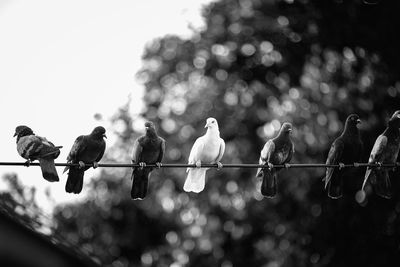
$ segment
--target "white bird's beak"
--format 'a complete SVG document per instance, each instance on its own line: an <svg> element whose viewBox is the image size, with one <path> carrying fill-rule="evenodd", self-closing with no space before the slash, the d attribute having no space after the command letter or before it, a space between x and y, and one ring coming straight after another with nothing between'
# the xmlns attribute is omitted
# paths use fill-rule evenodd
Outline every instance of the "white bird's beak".
<svg viewBox="0 0 400 267"><path fill-rule="evenodd" d="M206 128L210 126L211 125L207 122L204 128Z"/></svg>

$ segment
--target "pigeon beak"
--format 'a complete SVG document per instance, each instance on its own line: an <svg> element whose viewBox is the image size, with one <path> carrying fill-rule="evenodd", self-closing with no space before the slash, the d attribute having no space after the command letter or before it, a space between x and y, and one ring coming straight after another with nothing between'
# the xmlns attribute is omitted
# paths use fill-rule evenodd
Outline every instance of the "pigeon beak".
<svg viewBox="0 0 400 267"><path fill-rule="evenodd" d="M357 119L357 124L360 124L361 122L361 120L359 119Z"/></svg>
<svg viewBox="0 0 400 267"><path fill-rule="evenodd" d="M150 127L146 126L145 129L148 130L149 128Z"/></svg>
<svg viewBox="0 0 400 267"><path fill-rule="evenodd" d="M13 136L14 137L16 137L18 135L16 131Z"/></svg>
<svg viewBox="0 0 400 267"><path fill-rule="evenodd" d="M209 122L208 124L207 122L204 128L206 128L210 126Z"/></svg>
<svg viewBox="0 0 400 267"><path fill-rule="evenodd" d="M103 137L107 139L107 138L106 134L103 134Z"/></svg>

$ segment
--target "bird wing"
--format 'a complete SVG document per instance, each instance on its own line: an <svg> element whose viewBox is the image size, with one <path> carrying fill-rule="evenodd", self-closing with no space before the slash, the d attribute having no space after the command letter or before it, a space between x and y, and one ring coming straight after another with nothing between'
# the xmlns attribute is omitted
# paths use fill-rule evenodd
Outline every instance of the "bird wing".
<svg viewBox="0 0 400 267"><path fill-rule="evenodd" d="M203 152L204 146L204 136L197 138L193 146L189 155L188 163L190 164L194 164L200 157L200 156Z"/></svg>
<svg viewBox="0 0 400 267"><path fill-rule="evenodd" d="M222 159L225 149L225 143L223 139L221 138L220 137L220 142L219 153L217 157L216 162L220 162L221 158Z"/></svg>
<svg viewBox="0 0 400 267"><path fill-rule="evenodd" d="M78 159L80 154L86 149L87 145L85 141L84 140L84 135L77 137L71 149L67 158L67 161L74 161Z"/></svg>
<svg viewBox="0 0 400 267"><path fill-rule="evenodd" d="M143 150L143 146L140 144L139 139L136 139L133 146L133 154L132 159L135 163L139 163L141 159L141 154Z"/></svg>
<svg viewBox="0 0 400 267"><path fill-rule="evenodd" d="M38 156L39 158L44 157L51 156L52 158L56 158L59 156L61 147L56 147L53 143L49 141L44 137L36 136L39 139L43 146L42 147L40 151L40 155Z"/></svg>
<svg viewBox="0 0 400 267"><path fill-rule="evenodd" d="M337 139L332 143L327 159L326 164L338 164L344 149L344 144L342 140L338 139ZM328 185L335 169L336 168L328 167L326 170L325 183L325 187Z"/></svg>
<svg viewBox="0 0 400 267"><path fill-rule="evenodd" d="M98 155L95 161L98 162L101 160L104 154L106 146L106 144L104 140L102 140L102 141L98 147L99 154Z"/></svg>
<svg viewBox="0 0 400 267"><path fill-rule="evenodd" d="M380 135L376 140L370 155L369 159L369 163L373 162L380 161L387 144L387 137L383 135Z"/></svg>
<svg viewBox="0 0 400 267"><path fill-rule="evenodd" d="M197 138L191 149L188 160L188 164L194 164L200 157L201 153L203 153L204 145L204 136ZM186 172L189 172L190 168L188 168L187 167Z"/></svg>
<svg viewBox="0 0 400 267"><path fill-rule="evenodd" d="M86 142L84 142L85 135L82 135L78 137L77 137L67 157L67 162L69 163L73 162L77 162L80 154L83 153L86 148ZM70 167L68 166L67 165L64 169L63 173L65 173Z"/></svg>
<svg viewBox="0 0 400 267"><path fill-rule="evenodd" d="M290 162L290 160L291 160L294 153L294 145L292 141L290 141L290 146L288 154L285 161L283 162L286 163Z"/></svg>
<svg viewBox="0 0 400 267"><path fill-rule="evenodd" d="M54 146L54 144L48 141L45 137L35 136L36 138L40 140L40 143L41 141L44 145L49 146Z"/></svg>
<svg viewBox="0 0 400 267"><path fill-rule="evenodd" d="M157 162L161 162L164 156L165 152L166 143L164 139L160 137L161 142L160 143L160 150L159 155L157 161Z"/></svg>
<svg viewBox="0 0 400 267"><path fill-rule="evenodd" d="M17 144L17 150L18 152L23 158L28 159L36 159L40 156L40 152L43 147L43 143L42 145L41 139L34 135L31 135L27 136L21 137Z"/></svg>
<svg viewBox="0 0 400 267"><path fill-rule="evenodd" d="M368 163L380 162L382 159L383 153L387 145L387 137L383 135L380 135L376 140L371 152ZM362 186L362 190L364 191L364 188L371 174L372 170L371 168L367 168Z"/></svg>
<svg viewBox="0 0 400 267"><path fill-rule="evenodd" d="M260 161L261 159L263 164L264 164L270 161L271 157L275 150L275 143L272 141L274 140L270 140L266 142L261 152L260 157Z"/></svg>
<svg viewBox="0 0 400 267"><path fill-rule="evenodd" d="M263 148L260 153L259 164L260 165L264 165L268 162L269 162L271 156L275 149L275 145L273 141L271 140L270 140L266 142ZM256 173L256 177L261 177L262 175L262 168L258 168Z"/></svg>

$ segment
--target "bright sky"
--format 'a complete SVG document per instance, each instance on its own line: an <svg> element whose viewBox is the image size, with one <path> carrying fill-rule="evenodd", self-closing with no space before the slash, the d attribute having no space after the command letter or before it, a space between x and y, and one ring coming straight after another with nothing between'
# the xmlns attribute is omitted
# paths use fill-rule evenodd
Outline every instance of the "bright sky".
<svg viewBox="0 0 400 267"><path fill-rule="evenodd" d="M138 113L142 107L143 87L135 82L135 73L141 68L141 57L146 43L155 38L170 34L178 34L183 37L190 36L189 24L199 27L203 25L199 8L211 0L148 0L144 1L128 0L107 1L103 0L78 0L64 1L42 0L31 1L3 0L0 4L0 120L2 127L0 134L1 145L0 154L0 161L23 161L16 151L15 139L12 137L16 126L23 124L30 126L36 134L46 137L56 145L64 145L57 162L64 162L75 138L79 135L89 133L95 126L102 124L107 127L109 119L119 107L125 104L130 93L132 97L132 113ZM37 197L40 204L46 202L43 190L49 187L58 204L64 201L76 201L83 197L65 193L64 189L66 178L62 173L62 168L58 168L60 182L51 184L44 180L38 167L8 167L0 166L0 175L11 172L17 172L24 184L38 188ZM95 171L88 171L85 177L86 183L94 175ZM94 113L100 113L104 119L100 122L94 119ZM4 184L0 183L0 190L5 189Z"/></svg>

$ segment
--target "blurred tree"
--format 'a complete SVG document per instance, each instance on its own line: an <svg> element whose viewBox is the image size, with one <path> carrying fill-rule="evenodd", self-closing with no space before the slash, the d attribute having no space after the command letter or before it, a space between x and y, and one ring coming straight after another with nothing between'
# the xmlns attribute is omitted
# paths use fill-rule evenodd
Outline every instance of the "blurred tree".
<svg viewBox="0 0 400 267"><path fill-rule="evenodd" d="M27 226L32 229L40 231L42 227L46 226L50 226L50 221L48 217L41 216L42 212L37 203L35 198L36 192L35 187L26 188L20 183L18 178L16 174L10 174L5 174L2 179L6 186L7 190L0 192L0 207L3 211L8 213L16 220L21 221Z"/></svg>
<svg viewBox="0 0 400 267"><path fill-rule="evenodd" d="M204 133L205 118L213 116L218 120L222 136L226 142L226 151L222 162L253 163L258 161L259 152L267 139L275 135L283 120L294 123L295 156L292 162L324 162L330 144L342 129L344 120L349 113L358 113L364 121L361 129L365 146L365 161L376 137L384 128L387 118L398 106L400 93L398 41L395 32L400 23L396 16L399 3L385 1L376 5L366 5L363 1L313 0L221 0L204 7L205 28L194 31L190 39L184 40L177 36L168 36L149 42L143 57L143 68L137 75L146 90L143 117L154 121L159 127L159 132L167 141L166 163L185 162L195 139ZM129 199L130 170L106 169L89 186L88 198L82 203L58 207L56 211L58 229L66 238L91 250L107 265L120 266L356 266L391 266L399 260L399 219L400 205L398 193L392 200L382 200L369 193L365 200L357 194L362 182L362 172L346 181L345 197L335 201L327 199L321 180L324 169L293 169L280 172L278 197L264 200L259 192L260 181L254 177L255 169L227 169L209 172L205 191L198 195L182 192L185 169L164 169L155 172L150 180L149 196L142 202L134 202ZM109 151L107 161L129 162L132 144L137 133L131 129L135 121L129 114L128 108L123 106L112 121L119 139ZM399 189L399 183L393 178L394 188Z"/></svg>

